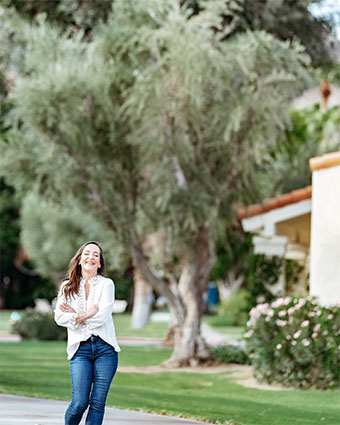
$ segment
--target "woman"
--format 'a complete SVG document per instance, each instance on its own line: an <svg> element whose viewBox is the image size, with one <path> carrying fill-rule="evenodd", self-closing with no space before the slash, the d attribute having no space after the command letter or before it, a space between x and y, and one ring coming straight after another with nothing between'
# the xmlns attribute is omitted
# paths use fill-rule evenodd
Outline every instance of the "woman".
<svg viewBox="0 0 340 425"><path fill-rule="evenodd" d="M102 249L98 243L91 241L81 246L76 254L70 261L67 278L61 282L55 312L55 320L58 325L67 327L68 335L67 351L70 362L70 371L72 386L72 400L65 413L65 425L76 425L80 423L83 414L89 404L85 425L100 425L103 421L106 400L109 389L117 368L119 347L116 339L112 316L112 312L114 300L114 285L111 279L106 278L105 264Z"/></svg>

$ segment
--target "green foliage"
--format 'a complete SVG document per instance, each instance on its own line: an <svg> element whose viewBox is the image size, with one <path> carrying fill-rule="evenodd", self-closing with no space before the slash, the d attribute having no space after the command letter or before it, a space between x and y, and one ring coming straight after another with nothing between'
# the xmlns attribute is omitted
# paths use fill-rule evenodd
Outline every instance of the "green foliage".
<svg viewBox="0 0 340 425"><path fill-rule="evenodd" d="M53 281L51 293L46 295L41 292L38 295L36 290L33 295L36 297L52 299L55 295L58 284L65 275L69 261L79 247L87 240L96 240L100 242L105 254L108 275L115 280L115 298L129 300L133 284L133 278L120 270L127 268L128 259L124 254L113 233L103 222L97 220L90 212L85 213L74 198L66 205L61 205L44 199L37 193L32 192L25 197L21 211L21 222L22 230L21 237L22 243L26 250L31 253L31 260L39 274ZM38 227L39 232L35 231Z"/></svg>
<svg viewBox="0 0 340 425"><path fill-rule="evenodd" d="M318 86L322 80L326 79L330 84L334 84L338 86L340 83L340 71L339 67L337 63L333 63L335 64L331 64L329 67L323 68L317 68L312 71L312 74L315 81Z"/></svg>
<svg viewBox="0 0 340 425"><path fill-rule="evenodd" d="M246 280L246 288L248 292L248 311L260 302L271 302L278 296L272 288L279 280L281 274L284 273L285 281L285 290L287 293L294 291L294 286L297 282L300 274L302 270L302 266L294 260L287 260L277 256L270 257L265 255L252 253L250 257L249 268Z"/></svg>
<svg viewBox="0 0 340 425"><path fill-rule="evenodd" d="M96 181L90 192L92 199L99 193L93 187L104 181L118 183L102 198L111 199L106 206L94 207L96 214L112 208L118 216L125 216L126 190L141 227L151 228L182 223L185 231L195 227L210 217L216 223L215 203L225 206L223 215L229 214L229 206L235 191L220 187L210 180L211 174L222 182L227 174L235 185L235 169L222 167L219 158L223 155L225 164L241 160L219 146L217 151L212 151L209 144L216 139L235 143L235 150L245 135L234 130L234 141L220 135L224 132L209 133L206 122L216 123L211 117L217 117L239 129L244 128L244 106L259 100L271 113L276 109L268 102L277 95L280 83L286 89L295 87L290 77L301 78L298 72L280 62L288 46L277 49L274 41L250 33L231 42L227 36L248 29L265 29L285 40L306 27L295 23L306 21L310 14L306 4L272 5L264 1L258 10L248 1L241 6L233 2L203 2L200 10L196 2L188 1L181 10L176 2L142 2L132 5L126 2L115 2L115 13L107 20L112 0L88 2L69 0L51 2L4 0L6 14L2 16L1 84L5 95L8 89L4 85L5 65L17 79L19 71L25 76L23 85L19 90L19 102L26 111L32 111L32 117L19 112L8 116L4 125L7 129L20 121L19 132L13 131L11 144L12 156L6 148L6 181L15 185L17 190L29 191L34 180L44 197L68 208L70 202L64 198L64 188L83 199L84 178ZM119 112L124 100L129 108L135 102L125 90L134 86L144 92L143 83L148 87L151 80L144 77L157 70L158 65L165 75L156 77L152 95L158 93L170 107L170 116L153 95L151 115L162 124L175 115L172 147L159 144L161 159L153 153L153 160L161 166L157 169L151 168L149 185L145 183L145 154L139 158L139 149L133 151L135 131L125 145L123 126L131 129ZM174 162L173 158L162 154L168 150L184 152L178 158L182 169L189 169L185 178L190 184L186 191L174 184L174 170L164 166ZM47 247L39 253L39 244L28 243L26 238L26 245L31 256L43 265ZM93 44L84 44L84 33L75 34L80 29L87 33L100 21L107 22L95 30ZM102 161L107 170L94 178L93 162L87 157ZM168 129L155 127L153 134L147 133L145 147ZM239 169L240 190L249 187L252 178ZM217 69L224 62L227 71L236 81L225 79ZM256 81L258 69L265 68L264 76L272 66L273 74ZM224 44L216 43L210 28L213 23L220 32L216 40L224 39ZM266 121L279 123L284 114L279 111ZM200 12L200 16L189 19L186 6ZM214 49L206 50L212 43L222 49L219 61ZM28 17L32 22L32 28L24 25L17 16ZM94 206L81 198L82 210L86 212ZM252 152L244 157L247 171L251 171L250 163ZM144 115L142 98L136 98L139 113ZM115 226L117 233L129 225L118 222ZM192 157L197 138L201 142L199 151ZM54 29L48 23L59 23L63 30ZM65 264L57 258L58 274ZM201 75L212 76L201 85ZM154 227L158 217L167 222ZM78 235L78 231L69 226L69 234ZM286 69L292 76L280 74L280 69ZM282 49L281 59L275 61L275 55ZM222 201L212 197L217 189ZM267 146L256 155L262 159ZM135 195L148 202L135 202ZM29 52L27 61L23 64L24 52ZM11 109L7 99L3 111ZM298 59L289 48L291 60ZM260 111L259 104L254 104L251 109ZM276 91L272 97L265 87ZM90 148L96 140L101 147ZM257 127L250 122L252 135ZM112 158L116 156L117 162L112 168ZM89 157L79 151L83 146ZM71 25L73 34L64 30ZM155 186L161 187L159 191L149 190ZM58 231L59 236L65 229L62 225ZM212 86L217 91L209 97ZM275 98L276 107L283 101ZM177 31L172 32L172 26L178 25ZM209 67L216 60L211 74ZM226 67L225 56L231 65ZM182 50L181 42L188 43ZM50 270L50 259L45 268ZM226 125L225 134L231 134ZM220 75L216 83L211 80ZM51 248L51 258L56 252ZM218 108L210 108L214 102ZM184 234L180 228L176 234ZM272 44L268 51L266 43ZM253 138L247 148L253 145Z"/></svg>
<svg viewBox="0 0 340 425"><path fill-rule="evenodd" d="M207 222L213 230L222 211L230 211L230 202L248 187L252 186L254 167L271 143L275 143L287 119L286 106L296 92L304 87L307 78L303 68L305 61L299 46L280 42L264 32L245 33L223 43L210 27L222 25L219 13L222 3L207 4L207 10L190 19L177 2L155 0L151 3L142 1L133 4L117 1L109 21L96 30L92 40L84 44L80 33L70 36L52 27L40 16L39 25L27 28L26 33L29 53L26 57L25 74L12 92L17 126L11 130L8 143L3 144L3 169L7 179L23 190L37 188L41 197L63 205L75 196L85 211L106 222L119 241L131 240L136 229L142 233L167 228L169 236L177 245L193 243L192 233Z"/></svg>
<svg viewBox="0 0 340 425"><path fill-rule="evenodd" d="M329 108L325 111L321 111L319 103L314 105L300 110L291 110L291 125L285 132L285 136L275 149L265 156L262 166L259 170L257 177L260 188L261 197L271 197L297 189L311 184L311 174L309 164L309 159L331 151L335 151L340 149L340 107L336 106Z"/></svg>
<svg viewBox="0 0 340 425"><path fill-rule="evenodd" d="M272 288L278 281L281 273L285 272L285 291L288 293L294 293L294 286L297 282L303 266L293 260L286 260L279 257L269 257L262 255L255 255L252 251L249 245L246 259L249 258L249 269L244 265L245 281L241 289L236 292L232 292L230 296L221 301L218 307L216 316L211 317L209 323L214 326L241 326L246 323L250 310L260 302L272 302L277 296ZM219 269L222 274L223 269L222 267Z"/></svg>
<svg viewBox="0 0 340 425"><path fill-rule="evenodd" d="M17 13L27 19L32 20L39 14L45 14L48 20L58 24L64 28L73 27L74 31L78 29L89 31L100 21L106 19L112 7L113 0L92 0L91 2L80 0L55 0L51 1L31 0L3 0L5 8L15 8Z"/></svg>
<svg viewBox="0 0 340 425"><path fill-rule="evenodd" d="M327 152L340 149L340 107L336 106L323 111L318 104L301 110L291 110L290 114L291 120L290 126L285 130L282 140L273 150L264 155L262 164L258 169L256 176L257 188L253 192L254 200L261 201L265 198L276 196L311 184L311 174L309 164L309 159ZM251 237L246 238L244 232L235 226L229 228L217 244L217 259L211 278L224 280L228 277L228 272L234 268L234 276L244 275L245 279L244 285L249 291L249 310L259 302L269 302L275 299L269 287L275 284L284 268L286 276L286 290L289 294L294 290L294 286L303 266L292 260L282 261L279 257L270 258L252 253ZM216 322L223 322L223 316L216 318Z"/></svg>
<svg viewBox="0 0 340 425"><path fill-rule="evenodd" d="M210 347L211 354L212 358L218 360L223 363L249 364L250 362L247 354L244 349L234 345L227 345L221 346Z"/></svg>
<svg viewBox="0 0 340 425"><path fill-rule="evenodd" d="M81 206L76 199L64 199L63 205L47 200L35 192L31 192L24 199L21 214L22 233L21 237L23 245L27 251L31 253L31 258L37 271L43 276L53 280L57 284L64 277L69 261L81 244L89 240L99 240L103 248L108 266L107 271L109 275L116 274L120 267L124 268L126 261L112 231L88 211L84 213Z"/></svg>
<svg viewBox="0 0 340 425"><path fill-rule="evenodd" d="M19 203L15 196L14 189L6 185L1 178L0 191L0 212L1 216L0 225L0 241L1 261L2 265L1 269L1 273L3 273L13 265L13 259L15 256L19 241L20 226L19 225Z"/></svg>
<svg viewBox="0 0 340 425"><path fill-rule="evenodd" d="M283 51L277 55L276 40L263 32L243 34L224 44L211 31L211 26L221 27L220 19L208 9L206 16L202 13L188 21L174 10L165 17L164 5L154 18L155 23L162 21L163 26L147 31L143 27L133 39L141 53L148 48L152 53L148 67L139 66L136 82L131 89L126 104L127 115L133 123L135 142L141 147L145 159L150 165L151 177L145 199L152 200L152 209L145 210L154 223L158 216L175 231L175 235L188 235L204 223L215 226L219 212L215 205L222 205L230 212L230 202L243 190L251 185L253 166L277 136L279 129L284 127L285 110L278 112L279 98L287 96L296 78L293 71L283 59ZM159 194L159 187L166 189Z"/></svg>
<svg viewBox="0 0 340 425"><path fill-rule="evenodd" d="M244 324L246 320L244 317L247 316L250 309L260 302L270 302L277 296L273 292L272 288L278 281L281 273L285 273L285 290L288 294L294 292L294 285L298 282L299 276L302 270L302 266L297 261L283 259L279 257L270 257L254 254L251 235L244 233L240 226L235 225L227 228L226 236L220 239L217 245L217 259L211 275L211 279L216 281L220 279L227 287L229 283L231 292L233 281L243 275L242 289L239 294L233 294L225 300L221 301L218 311L218 315L212 318L212 323L217 326L222 326L232 324Z"/></svg>
<svg viewBox="0 0 340 425"><path fill-rule="evenodd" d="M326 66L334 60L328 39L329 34L335 29L340 19L340 12L335 3L327 8L328 13L319 14L312 14L311 8L323 10L321 2L310 0L303 1L299 0L282 1L264 0L259 1L247 0L227 0L223 12L224 22L229 24L231 28L227 34L230 38L236 35L235 34L249 30L263 30L273 35L280 40L294 41L296 38L300 41L312 59L314 65L319 65ZM198 0L186 0L187 5L192 8L193 13L199 13L200 7L206 2Z"/></svg>
<svg viewBox="0 0 340 425"><path fill-rule="evenodd" d="M30 339L43 341L48 340L66 340L66 328L61 327L56 324L53 313L42 313L32 309L28 309L21 313L21 319L14 322L12 328L12 332L20 335L23 339L32 340Z"/></svg>
<svg viewBox="0 0 340 425"><path fill-rule="evenodd" d="M275 295L271 292L271 287L277 283L281 274L283 271L283 267L284 259L276 256L270 257L260 254L253 254L250 258L249 268L250 268L246 286L248 291L248 311L260 302L270 302L275 299Z"/></svg>
<svg viewBox="0 0 340 425"><path fill-rule="evenodd" d="M328 16L314 18L309 7L316 1L312 0L305 1L297 0L277 2L269 0L265 0L260 2L255 2L251 0L244 1L244 19L241 26L250 27L254 30L260 28L265 30L282 40L291 40L297 39L302 43L306 50L313 60L315 65L330 63L332 60L326 34L331 32L331 28L334 26L333 15L337 14L339 17L339 12L335 11Z"/></svg>
<svg viewBox="0 0 340 425"><path fill-rule="evenodd" d="M304 268L300 263L294 260L286 260L285 258L285 291L287 295L295 294L294 293L295 289L297 289L293 287L299 282L299 279ZM307 292L308 291L309 285L309 280L308 282L307 280L305 288Z"/></svg>
<svg viewBox="0 0 340 425"><path fill-rule="evenodd" d="M18 254L20 251L20 216L19 218L20 202L12 187L8 186L1 179L0 198L0 211L1 215L0 226L0 249L1 259L0 282L2 304L2 308L23 308L34 305L34 298L45 298L49 300L53 299L55 295L55 288L53 283L49 280L43 279L36 274L32 268L32 262L27 260L23 262L17 261ZM36 228L32 228L31 231L37 234Z"/></svg>
<svg viewBox="0 0 340 425"><path fill-rule="evenodd" d="M132 302L131 298L133 289L133 277L132 273L127 272L123 274L116 271L112 272L112 277L115 283L115 298L121 300L125 300L129 302Z"/></svg>
<svg viewBox="0 0 340 425"><path fill-rule="evenodd" d="M70 33L55 27L42 14L37 17L37 23L24 28L26 43L24 62L20 78L11 93L13 104L10 129L2 146L2 172L10 183L26 197L27 209L33 211L29 193L37 194L38 209L49 211L41 218L33 213L23 214L23 221L27 219L27 227L43 229L40 235L23 236L36 263L43 259L52 258L45 268L53 270L54 262L60 267L61 248L70 248L73 229L86 230L89 220L107 231L107 240L120 246L121 252L148 257L147 253L139 253L138 248L148 234L160 231L164 236L164 261L156 269L166 268L178 277L185 269L175 270L174 258L180 254L194 263L201 263L191 255L203 233L205 248L213 251L220 221L231 215L233 202L253 192L256 170L264 155L279 139L288 119L287 106L295 96L307 86L310 77L306 71L307 59L298 43L281 42L263 31L246 32L224 41L225 28L221 14L225 7L224 0L208 2L204 11L192 17L178 0L142 0L135 2L117 0L107 22L100 24L85 43L83 32ZM158 280L159 288L173 301L180 296L178 291L169 292L165 281ZM74 207L78 212L79 227L70 226L65 218L74 214ZM52 234L43 218L50 217ZM60 257L51 254L57 243ZM44 245L43 237L44 232L49 238ZM200 287L203 293L205 281ZM51 253L46 255L48 245Z"/></svg>
<svg viewBox="0 0 340 425"><path fill-rule="evenodd" d="M312 387L323 389L339 386L340 382L340 362L339 357L340 331L340 306L326 307L320 307L314 298L293 298L287 297L278 299L270 304L260 304L251 310L248 324L248 330L245 336L248 340L248 350L258 377L268 382L275 382L300 388L308 388Z"/></svg>
<svg viewBox="0 0 340 425"><path fill-rule="evenodd" d="M31 263L25 262L19 269L13 264L8 270L2 270L2 280L1 291L3 306L3 308L10 309L22 309L34 306L34 302L36 298L43 298L50 301L56 296L56 291L54 282L44 279L37 275L32 268Z"/></svg>
<svg viewBox="0 0 340 425"><path fill-rule="evenodd" d="M250 249L251 251L251 236L243 231L239 222L229 225L225 225L225 231L220 237L216 245L217 260L211 273L211 280L216 281L225 278L230 270L234 270L234 275L238 275L247 273Z"/></svg>
<svg viewBox="0 0 340 425"><path fill-rule="evenodd" d="M243 326L247 321L249 308L248 310L248 302L249 292L245 289L241 289L238 291L233 293L228 297L220 302L218 309L218 315L214 317L210 320L210 324L214 326Z"/></svg>

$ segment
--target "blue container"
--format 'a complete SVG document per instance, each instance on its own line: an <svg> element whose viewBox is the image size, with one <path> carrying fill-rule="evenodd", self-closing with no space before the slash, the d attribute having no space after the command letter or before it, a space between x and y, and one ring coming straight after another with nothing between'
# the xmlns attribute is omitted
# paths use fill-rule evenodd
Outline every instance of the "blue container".
<svg viewBox="0 0 340 425"><path fill-rule="evenodd" d="M207 287L207 292L206 303L210 306L216 306L218 303L218 290L216 284L212 282L210 282Z"/></svg>

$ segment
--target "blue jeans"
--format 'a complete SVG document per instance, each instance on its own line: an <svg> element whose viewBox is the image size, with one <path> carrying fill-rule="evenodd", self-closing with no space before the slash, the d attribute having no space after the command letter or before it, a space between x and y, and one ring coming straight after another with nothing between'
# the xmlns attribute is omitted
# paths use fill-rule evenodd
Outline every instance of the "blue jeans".
<svg viewBox="0 0 340 425"><path fill-rule="evenodd" d="M93 336L86 341L81 342L77 351L70 361L70 371L72 386L72 400L65 413L65 425L78 425L87 407L90 403L85 425L101 425L103 420L107 395L113 378L116 372L118 364L118 355L112 346L105 342L99 336ZM91 386L92 392L90 398Z"/></svg>

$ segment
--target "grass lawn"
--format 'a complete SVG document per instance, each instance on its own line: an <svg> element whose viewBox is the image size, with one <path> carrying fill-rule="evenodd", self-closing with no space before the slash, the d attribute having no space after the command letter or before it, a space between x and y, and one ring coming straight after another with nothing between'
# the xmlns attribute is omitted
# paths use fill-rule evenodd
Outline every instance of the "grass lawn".
<svg viewBox="0 0 340 425"><path fill-rule="evenodd" d="M168 328L168 324L163 322L157 323L150 322L145 326L142 329L136 330L131 329L131 313L126 313L124 314L114 314L113 317L117 334L120 337L127 337L160 338L164 338L166 334Z"/></svg>
<svg viewBox="0 0 340 425"><path fill-rule="evenodd" d="M125 373L118 370L108 398L108 405L120 408L158 412L197 418L219 423L235 425L335 425L339 423L339 403L340 393L335 391L267 391L248 388L235 384L229 373L207 374L176 372L169 372L149 374ZM64 342L21 342L19 343L0 343L1 352L0 361L1 370L0 383L0 392L27 396L69 400L71 390ZM156 365L169 357L171 350L152 346L124 347L120 355L120 366L141 366Z"/></svg>
<svg viewBox="0 0 340 425"><path fill-rule="evenodd" d="M11 325L9 321L10 317L11 314L13 310L0 310L0 333L10 333L11 327Z"/></svg>

